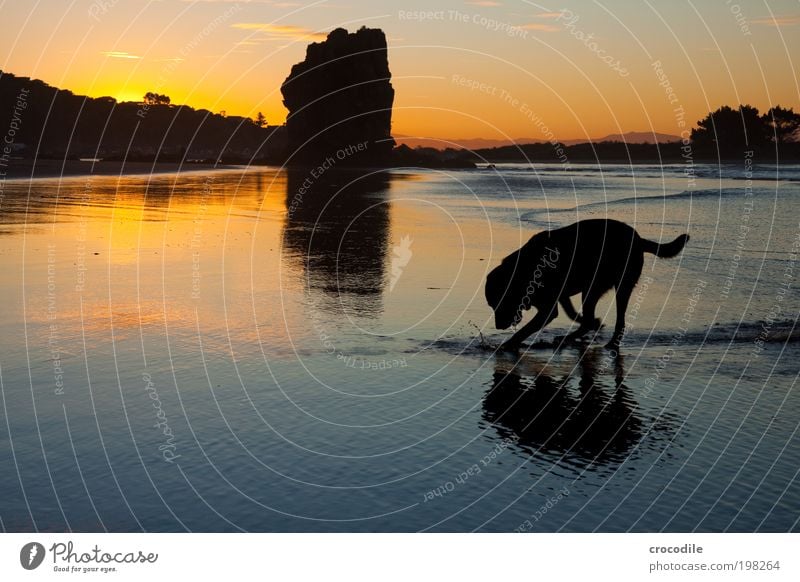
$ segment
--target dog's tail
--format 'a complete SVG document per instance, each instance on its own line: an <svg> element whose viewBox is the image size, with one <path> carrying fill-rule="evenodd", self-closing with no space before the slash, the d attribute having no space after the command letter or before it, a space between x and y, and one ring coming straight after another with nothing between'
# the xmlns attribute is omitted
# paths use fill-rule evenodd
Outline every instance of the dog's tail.
<svg viewBox="0 0 800 582"><path fill-rule="evenodd" d="M644 252L651 253L661 258L670 258L679 254L682 250L689 239L689 234L682 234L671 242L665 244L661 244L642 238L641 239L641 247Z"/></svg>

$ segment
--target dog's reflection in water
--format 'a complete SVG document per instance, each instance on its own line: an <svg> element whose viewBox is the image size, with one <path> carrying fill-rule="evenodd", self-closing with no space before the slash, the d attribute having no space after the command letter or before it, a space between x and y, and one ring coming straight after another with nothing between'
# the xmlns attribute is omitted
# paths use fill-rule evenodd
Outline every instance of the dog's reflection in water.
<svg viewBox="0 0 800 582"><path fill-rule="evenodd" d="M555 363L536 362L531 354L517 361L503 358L498 359L492 383L483 400L483 418L491 423L503 439L511 439L530 453L542 452L585 464L602 464L620 462L628 456L642 435L642 420L636 413L637 406L624 382L623 356L611 354L600 348L588 348L574 355L561 354L570 361Z"/></svg>

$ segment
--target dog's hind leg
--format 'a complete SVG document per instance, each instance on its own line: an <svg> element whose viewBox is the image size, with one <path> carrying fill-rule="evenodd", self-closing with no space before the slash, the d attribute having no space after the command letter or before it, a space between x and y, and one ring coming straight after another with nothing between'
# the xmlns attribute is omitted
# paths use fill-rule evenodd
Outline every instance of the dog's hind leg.
<svg viewBox="0 0 800 582"><path fill-rule="evenodd" d="M616 290L616 295L615 299L616 307L616 319L614 332L612 337L606 346L610 348L618 348L625 331L625 317L629 301L635 285L635 280L632 284L629 280L624 280Z"/></svg>
<svg viewBox="0 0 800 582"><path fill-rule="evenodd" d="M607 347L614 349L618 348L625 332L625 317L629 300L642 272L643 264L643 254L632 253L629 259L624 273L621 279L615 287L616 319L614 332L610 341L608 342Z"/></svg>
<svg viewBox="0 0 800 582"><path fill-rule="evenodd" d="M513 351L518 350L522 341L534 333L540 330L557 317L558 312L556 304L550 309L539 309L534 317L510 338L500 346L500 350Z"/></svg>

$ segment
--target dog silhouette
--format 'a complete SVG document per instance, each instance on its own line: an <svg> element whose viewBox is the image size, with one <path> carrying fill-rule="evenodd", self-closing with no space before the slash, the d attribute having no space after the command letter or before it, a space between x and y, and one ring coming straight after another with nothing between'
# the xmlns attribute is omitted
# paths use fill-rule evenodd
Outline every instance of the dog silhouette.
<svg viewBox="0 0 800 582"><path fill-rule="evenodd" d="M523 340L544 327L557 317L559 303L568 316L579 323L579 328L564 338L571 341L599 328L601 321L595 317L596 305L603 295L613 288L616 295L616 320L614 333L607 347L618 347L625 328L625 314L631 294L642 272L645 252L664 258L674 257L680 253L689 239L689 234L682 234L670 243L660 244L643 238L629 225L612 219L589 219L565 227L536 234L521 248L503 259L500 265L488 274L485 289L486 299L494 311L496 329L504 329L521 322L523 311L536 307L537 314L500 347L505 350L517 351ZM578 314L571 303L570 296L582 294L582 315Z"/></svg>

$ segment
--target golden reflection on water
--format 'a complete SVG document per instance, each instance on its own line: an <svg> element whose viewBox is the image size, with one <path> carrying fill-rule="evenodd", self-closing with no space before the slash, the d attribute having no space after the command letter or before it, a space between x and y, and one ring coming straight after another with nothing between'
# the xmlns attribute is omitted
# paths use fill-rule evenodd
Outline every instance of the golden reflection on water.
<svg viewBox="0 0 800 582"><path fill-rule="evenodd" d="M11 307L3 310L0 321L18 331L27 326L44 342L55 325L63 351L80 352L80 346L65 344L85 340L92 344L141 338L154 334L201 337L215 348L230 349L237 345L257 345L271 356L293 353L317 333L309 323L309 308L325 319L372 318L381 317L396 244L392 237L393 214L398 212L388 195L392 181L408 179L381 173L367 174L336 173L310 182L305 171L253 170L142 177L99 177L7 183L2 219L4 235L0 235L0 259L11 276L5 279L4 294ZM421 208L401 203L398 218L407 232L420 223ZM429 260L437 253L432 236L418 236L413 250ZM421 302L439 300L435 292Z"/></svg>
<svg viewBox="0 0 800 582"><path fill-rule="evenodd" d="M337 336L337 348L349 341L348 354L370 353L376 337L405 335L434 341L442 333L473 333L453 326L471 305L479 317L489 317L482 296L482 281L493 258L483 243L494 238L487 221L456 218L440 204L427 200L428 190L409 174L334 172L315 178L307 172L258 169L153 176L76 178L7 183L3 222L8 234L0 235L0 260L12 276L5 279L3 291L9 305L0 315L0 321L11 328L8 338L27 332L44 352L51 346L55 329L60 351L81 354L84 340L89 349L130 341L129 354L154 350L171 352L175 342L186 344L189 356L202 350L237 357L244 353L268 359L298 358L327 351L323 336Z"/></svg>
<svg viewBox="0 0 800 582"><path fill-rule="evenodd" d="M2 219L5 234L0 237L0 256L6 272L4 295L12 305L2 310L2 322L18 327L44 325L45 334L55 324L63 341L84 334L99 341L120 340L143 329L190 328L199 322L210 332L250 329L254 338L253 316L269 297L275 301L280 290L272 282L279 271L280 235L285 217L286 178L281 172L262 170L258 172L230 172L142 177L96 177L33 182L7 182ZM282 282L282 290L292 294L292 278Z"/></svg>

